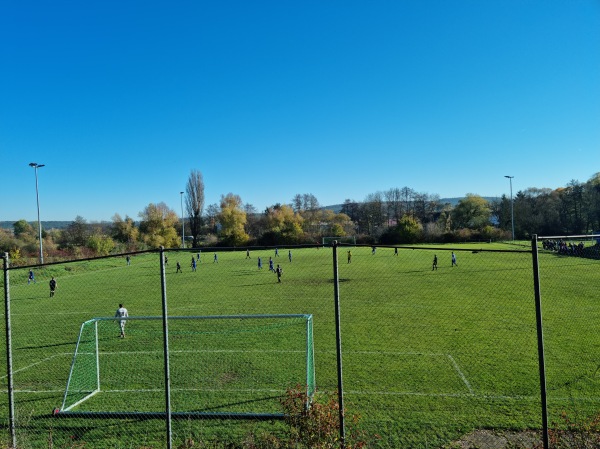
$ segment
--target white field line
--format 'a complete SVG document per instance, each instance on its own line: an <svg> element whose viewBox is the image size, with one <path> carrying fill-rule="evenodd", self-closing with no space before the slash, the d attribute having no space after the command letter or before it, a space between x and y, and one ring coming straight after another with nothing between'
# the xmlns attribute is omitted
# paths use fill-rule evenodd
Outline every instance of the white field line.
<svg viewBox="0 0 600 449"><path fill-rule="evenodd" d="M192 354L196 353L200 354L205 353L305 353L305 350L248 350L244 349L234 350L216 350L209 349L205 350L169 350L169 353L174 354ZM144 354L163 354L164 351L154 350L152 351L137 351L133 352L131 351L109 352L99 352L99 355L121 355ZM94 354L92 353L82 353L80 354Z"/></svg>
<svg viewBox="0 0 600 449"><path fill-rule="evenodd" d="M343 395L352 395L363 396L367 395L388 396L412 396L435 397L477 398L485 400L489 399L498 400L518 400L539 401L540 399L539 395L526 396L522 395L510 395L470 394L458 393L454 394L450 393L429 393L407 392L364 391L357 390L345 390ZM547 399L551 402L567 401L582 402L600 402L600 397L577 398L569 397L554 397Z"/></svg>
<svg viewBox="0 0 600 449"><path fill-rule="evenodd" d="M303 350L261 350L253 349L249 350L245 349L219 350L221 349L195 349L191 350L168 350L172 353L208 353L231 352L235 353L244 352L257 352L262 353L266 352L285 353L303 353L307 351ZM344 351L344 354L357 354L380 355L393 355L400 356L404 355L413 356L419 355L419 356L442 357L450 357L449 354L437 353L409 352L392 352L370 351ZM132 351L110 352L100 352L101 355L128 354L136 353L137 354L144 354L163 353L162 349L158 350L150 351ZM333 354L336 352L332 350L328 350L324 351L315 351L315 354Z"/></svg>
<svg viewBox="0 0 600 449"><path fill-rule="evenodd" d="M170 388L171 392L213 392L222 394L233 393L246 393L250 392L271 393L285 393L286 389L256 389L252 388L246 389L228 389L226 390L220 389L186 388ZM164 388L157 388L155 389L143 389L139 390L135 389L102 390L102 392L109 393L143 392L158 393L164 393Z"/></svg>
<svg viewBox="0 0 600 449"><path fill-rule="evenodd" d="M466 386L469 391L469 393L473 395L475 393L474 392L469 382L463 373L453 357L452 358L451 354L447 354L447 355L459 376L462 380Z"/></svg>
<svg viewBox="0 0 600 449"><path fill-rule="evenodd" d="M20 372L25 371L34 367L41 364L53 359L53 358L60 357L68 356L72 357L73 353L59 353L61 354L56 354L38 361L26 366L13 371L13 374L16 373ZM4 379L8 377L7 375L2 375L4 376L0 376L0 379Z"/></svg>
<svg viewBox="0 0 600 449"><path fill-rule="evenodd" d="M539 400L539 396L505 395L476 394L468 380L451 354L437 353L411 352L367 351L346 351L345 354L366 354L371 355L420 356L443 357L448 358L459 376L469 391L469 393L432 393L410 392L374 391L366 390L345 390L343 395L410 396L437 397L450 397L463 398L472 397L486 399ZM189 350L169 351L173 353L229 353L252 352L262 353L266 352L275 353L302 353L306 351L298 350L209 350ZM260 389L220 390L213 389L193 388L181 389L171 388L171 391L207 392L252 392L279 393L284 390ZM57 357L72 356L72 353L59 353L14 371L13 373L24 371ZM159 389L134 389L112 390L102 390L103 393L150 392L163 392L165 388ZM558 401L599 402L600 398L596 397L581 398L563 397L553 398L549 400ZM64 390L18 390L14 393L64 393ZM100 352L99 355L131 355L132 351L122 351L120 352ZM135 351L136 354L153 354L162 353L162 351ZM318 351L317 353L334 353L336 351ZM3 388L0 393L8 393ZM3 375L0 379L5 379L7 375Z"/></svg>
<svg viewBox="0 0 600 449"><path fill-rule="evenodd" d="M512 400L539 401L539 396L535 395L531 396L515 395L516 396L504 395L491 395L487 394L481 395L458 393L454 394L450 393L428 393L406 392L373 391L363 390L344 390L344 396L407 396L457 398L474 398L482 400ZM234 393L258 393L281 394L285 393L285 390L271 389L233 389L229 390L215 389L187 388L171 388L171 392L213 392L221 394ZM101 390L100 393L114 394L133 393L164 393L164 389L158 388L154 389L125 389ZM577 402L600 403L600 397L579 398L567 397L554 397L549 399L552 402ZM26 394L63 394L65 390L15 390L15 393ZM335 391L329 391L321 390L322 393L335 394ZM8 393L3 390L0 393Z"/></svg>
<svg viewBox="0 0 600 449"><path fill-rule="evenodd" d="M458 375L469 391L469 395L475 395L474 391L468 380L464 374L451 354L435 353L407 352L389 352L367 351L355 351L350 354L362 354L385 355L399 356L403 355L414 356L441 357L445 357L449 359L454 369ZM456 396L453 394L449 394L448 396ZM414 394L420 394L419 392Z"/></svg>
<svg viewBox="0 0 600 449"><path fill-rule="evenodd" d="M89 317L91 315L97 316L102 314L101 313L97 314L92 313L84 311L75 311L71 312L63 311L65 312L44 312L44 316L58 316L73 315ZM11 316L39 316L39 312L25 313L12 313L11 311Z"/></svg>

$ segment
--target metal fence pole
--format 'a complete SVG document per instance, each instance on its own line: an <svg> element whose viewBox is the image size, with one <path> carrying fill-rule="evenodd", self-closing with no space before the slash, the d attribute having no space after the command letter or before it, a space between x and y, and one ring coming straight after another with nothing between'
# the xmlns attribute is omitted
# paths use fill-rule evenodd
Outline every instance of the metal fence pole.
<svg viewBox="0 0 600 449"><path fill-rule="evenodd" d="M340 427L340 448L345 449L345 429L343 389L342 349L341 342L340 306L339 301L339 284L337 251L338 245L337 241L333 241L333 263L334 285L335 321L336 319L336 342L337 364L338 392L339 413Z"/></svg>
<svg viewBox="0 0 600 449"><path fill-rule="evenodd" d="M170 378L169 355L169 348L168 341L169 337L168 328L168 315L167 302L166 277L164 259L164 247L161 246L160 251L161 290L162 300L163 328L164 350L164 365L165 387L165 410L166 420L167 442L167 449L172 449L172 422L170 396Z"/></svg>
<svg viewBox="0 0 600 449"><path fill-rule="evenodd" d="M540 390L542 411L543 439L543 449L549 449L549 443L547 401L544 348L543 331L543 326L541 302L539 271L538 249L537 242L537 235L533 235L531 243L532 247L533 266L534 286L535 295L536 317L537 336L538 346L538 357L540 384Z"/></svg>
<svg viewBox="0 0 600 449"><path fill-rule="evenodd" d="M8 394L9 416L9 426L11 439L12 443L11 447L16 448L17 446L15 424L14 395L12 356L12 341L10 305L9 272L9 255L5 252L3 256L4 276L5 315L6 348L7 370Z"/></svg>

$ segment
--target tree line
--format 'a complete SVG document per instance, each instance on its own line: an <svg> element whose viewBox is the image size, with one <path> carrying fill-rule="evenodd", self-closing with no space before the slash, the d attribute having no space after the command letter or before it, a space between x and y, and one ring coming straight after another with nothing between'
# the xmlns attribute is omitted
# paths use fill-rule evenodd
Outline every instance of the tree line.
<svg viewBox="0 0 600 449"><path fill-rule="evenodd" d="M346 199L338 212L322 207L313 193L296 194L288 204L273 204L260 213L252 204L244 203L239 195L231 193L222 196L219 203L204 205L204 180L200 171L192 169L186 184L184 221L164 203L150 203L138 215L138 220L115 213L110 223L89 223L80 215L64 229L50 229L42 231L43 247L46 261L114 254L161 247L167 248L213 246L239 247L260 245L265 246L321 243L322 237L354 237L358 243L402 244L483 240L511 240L514 225L514 239L528 239L533 235L580 235L600 231L600 172L584 183L573 180L564 188L529 188L518 192L512 200L506 196L490 201L476 194L468 194L454 205L442 202L438 195L417 192L409 187L395 188L369 194L361 201ZM13 223L13 229L0 229L0 251L9 253L12 263L31 263L39 251L37 224L22 220Z"/></svg>

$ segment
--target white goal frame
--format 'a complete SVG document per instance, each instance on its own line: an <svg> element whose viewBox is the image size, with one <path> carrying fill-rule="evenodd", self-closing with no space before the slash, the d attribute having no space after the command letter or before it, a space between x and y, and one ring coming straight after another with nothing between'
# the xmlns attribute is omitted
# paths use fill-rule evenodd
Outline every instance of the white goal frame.
<svg viewBox="0 0 600 449"><path fill-rule="evenodd" d="M114 321L119 319L113 317L97 317L82 323L80 329L63 399L61 408L55 408L52 414L56 417L123 418L163 418L167 416L167 412L148 412L106 411L99 412L91 411L72 411L76 407L102 391L99 354L98 323L102 321ZM300 319L305 320L305 361L306 371L305 375L307 400L305 407L309 407L316 389L315 380L314 346L313 335L313 319L311 314L265 314L261 315L225 315L203 316L170 316L166 321L177 320L229 320L294 319ZM96 386L83 397L72 404L67 405L67 400L83 333L86 326L93 326L94 338L93 345L95 349L95 370ZM287 417L282 413L228 412L193 412L168 412L172 418L193 419L208 419L212 418L231 419L282 419ZM163 320L163 316L149 316L133 317L129 316L126 321ZM169 390L166 386L165 393ZM170 374L164 374L168 378ZM168 361L164 364L168 366Z"/></svg>

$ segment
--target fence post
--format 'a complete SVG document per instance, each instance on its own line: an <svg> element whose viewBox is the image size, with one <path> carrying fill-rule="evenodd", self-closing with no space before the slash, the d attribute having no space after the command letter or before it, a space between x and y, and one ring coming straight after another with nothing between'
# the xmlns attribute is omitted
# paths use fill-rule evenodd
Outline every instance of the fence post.
<svg viewBox="0 0 600 449"><path fill-rule="evenodd" d="M531 241L533 262L534 289L535 293L536 319L537 336L538 346L538 357L540 384L541 404L542 409L543 443L543 449L549 449L549 443L547 401L544 348L543 333L543 326L541 302L539 271L538 249L537 242L537 235L534 234Z"/></svg>
<svg viewBox="0 0 600 449"><path fill-rule="evenodd" d="M169 348L168 341L169 337L168 328L168 316L167 301L166 280L164 258L164 247L160 246L160 258L161 284L162 308L163 321L164 359L165 392L165 407L167 439L167 449L172 449L172 422L170 396L170 378L169 355Z"/></svg>
<svg viewBox="0 0 600 449"><path fill-rule="evenodd" d="M338 245L337 241L333 241L333 248L334 295L336 330L336 342L337 364L338 390L339 417L340 423L340 448L345 449L345 426L344 413L343 386L342 354L341 337L340 311L339 296L339 284L337 251Z"/></svg>
<svg viewBox="0 0 600 449"><path fill-rule="evenodd" d="M9 255L6 251L3 256L4 286L5 308L5 321L6 343L7 374L8 390L9 420L9 426L12 445L11 444L12 449L17 447L15 427L14 393L12 358L12 338L11 325L10 302L9 275Z"/></svg>

